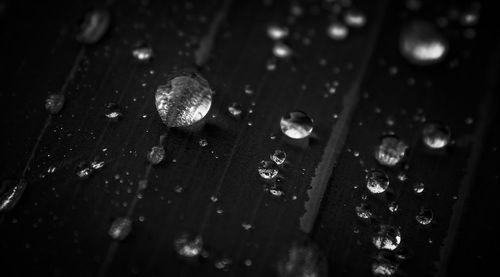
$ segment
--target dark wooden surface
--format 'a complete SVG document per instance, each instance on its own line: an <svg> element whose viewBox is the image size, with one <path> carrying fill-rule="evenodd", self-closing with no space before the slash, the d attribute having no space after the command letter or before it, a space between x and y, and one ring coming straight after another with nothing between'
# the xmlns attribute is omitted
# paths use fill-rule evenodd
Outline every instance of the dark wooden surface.
<svg viewBox="0 0 500 277"><path fill-rule="evenodd" d="M2 179L20 178L48 116L43 104L48 93L64 91L67 101L62 112L51 119L26 173L29 186L15 210L0 215L0 263L3 275L96 276L194 276L274 276L277 262L295 241L312 240L326 254L330 276L365 276L371 274L371 264L377 252L370 241L378 222L401 226L402 246L409 250L409 259L400 266L401 276L455 276L462 272L485 272L494 266L492 255L498 243L493 225L497 217L498 171L498 67L498 21L493 4L484 2L474 40L463 38L463 28L454 20L443 31L450 42L450 54L439 64L428 67L411 66L398 54L397 44L401 25L415 18L433 20L448 13L452 8L465 9L469 1L424 1L422 10L410 13L400 1L353 1L367 15L368 23L363 29L353 29L345 41L335 42L325 35L330 13L309 0L302 3L305 13L294 22L287 22L290 6L287 1L275 1L269 6L260 1L232 1L219 28L209 59L199 70L216 92L211 110L201 130L165 130L154 107L154 89L175 72L194 67L197 42L209 32L211 21L224 8L225 1L150 1L61 1L57 3L31 3L27 1L6 1L0 13L0 72ZM365 170L377 166L372 152L383 132L394 131L410 145L408 180L402 183L395 178L402 168L388 170L391 180L390 191L379 197L367 195L377 219L369 221L358 219L353 209L367 192L364 183ZM112 27L100 43L85 47L75 41L79 21L86 10L105 6L112 15ZM287 151L287 163L281 173L286 196L279 200L267 194L256 170L259 161L267 158L276 148ZM422 124L413 119L420 109L427 120L449 125L455 144L440 155L425 150L420 135ZM313 137L299 144L281 135L278 119L288 110L305 110L316 122ZM291 59L279 60L275 71L266 70L273 43L265 34L269 22L287 23L292 33L288 43L295 52ZM197 262L187 262L174 253L173 240L184 232L201 235L210 257ZM133 231L123 242L115 242L106 234L113 219L132 213ZM146 154L164 132L167 158L147 175ZM103 158L106 166L84 181L75 175L78 163ZM137 63L130 53L139 40L151 44L156 57L148 63ZM431 226L419 227L414 217L420 206L433 208L435 219ZM105 105L111 102L121 105L124 116L116 123L104 118ZM234 101L253 111L238 121L227 113L227 106ZM135 202L137 182L148 176L149 189ZM337 92L325 98L325 81L339 81ZM225 256L233 261L226 272L216 268L214 263ZM400 203L400 211L392 216L387 210L387 202L394 199ZM410 187L418 180L426 184L423 195L415 195ZM389 116L396 120L393 127L384 123ZM200 148L198 140L207 138L208 146ZM246 231L240 224L251 223L253 228ZM250 96L244 93L246 85L254 91ZM50 166L57 166L53 174L46 173ZM397 67L397 74L390 74L390 67ZM310 38L310 44L303 44L303 37ZM252 266L244 265L245 260L252 260Z"/></svg>

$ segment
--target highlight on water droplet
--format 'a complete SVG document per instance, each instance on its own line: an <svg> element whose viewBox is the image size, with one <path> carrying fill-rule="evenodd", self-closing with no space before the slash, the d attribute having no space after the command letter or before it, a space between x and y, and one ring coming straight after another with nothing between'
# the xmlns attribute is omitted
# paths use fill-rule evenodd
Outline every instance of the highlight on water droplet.
<svg viewBox="0 0 500 277"><path fill-rule="evenodd" d="M163 161L165 157L165 150L163 146L153 146L149 152L148 151L147 157L148 161L153 165L157 165Z"/></svg>
<svg viewBox="0 0 500 277"><path fill-rule="evenodd" d="M273 55L279 58L286 58L290 56L291 56L292 52L291 48L287 45L284 43L280 42L276 42L273 47Z"/></svg>
<svg viewBox="0 0 500 277"><path fill-rule="evenodd" d="M45 105L45 109L51 113L52 114L56 114L60 112L63 107L65 100L65 96L61 94L51 94L46 98Z"/></svg>
<svg viewBox="0 0 500 277"><path fill-rule="evenodd" d="M77 169L76 174L80 179L86 179L90 177L93 172L93 170L91 166L89 166L87 162L83 161L77 165Z"/></svg>
<svg viewBox="0 0 500 277"><path fill-rule="evenodd" d="M278 169L277 165L274 162L270 161L264 160L260 162L258 168L258 172L261 177L268 180L276 177L278 173Z"/></svg>
<svg viewBox="0 0 500 277"><path fill-rule="evenodd" d="M327 29L327 36L334 40L343 40L348 36L349 30L344 24L337 22L331 22Z"/></svg>
<svg viewBox="0 0 500 277"><path fill-rule="evenodd" d="M234 102L228 106L228 111L233 117L237 118L242 116L242 107L238 103Z"/></svg>
<svg viewBox="0 0 500 277"><path fill-rule="evenodd" d="M373 215L373 214L369 205L365 203L361 203L361 204L355 207L355 209L356 213L359 218L368 219L372 217Z"/></svg>
<svg viewBox="0 0 500 277"><path fill-rule="evenodd" d="M417 222L421 224L422 225L427 225L431 223L433 219L433 213L431 209L425 208L420 208L420 209L415 218Z"/></svg>
<svg viewBox="0 0 500 277"><path fill-rule="evenodd" d="M21 198L27 186L27 182L24 178L17 181L13 180L4 180L0 188L0 212L9 211L13 209L17 204Z"/></svg>
<svg viewBox="0 0 500 277"><path fill-rule="evenodd" d="M427 123L422 130L422 141L428 148L433 149L440 149L445 147L449 144L451 135L449 128L440 124L432 123Z"/></svg>
<svg viewBox="0 0 500 277"><path fill-rule="evenodd" d="M366 23L366 17L364 13L359 10L353 9L349 9L351 10L346 11L344 15L344 21L347 26L352 27L358 28L363 27Z"/></svg>
<svg viewBox="0 0 500 277"><path fill-rule="evenodd" d="M270 159L276 163L278 165L280 165L284 163L286 159L286 155L285 151L281 150L278 149L277 151L276 149L272 155L270 155Z"/></svg>
<svg viewBox="0 0 500 277"><path fill-rule="evenodd" d="M416 182L415 184L414 182L413 188L414 192L418 194L422 193L424 190L425 186L423 182Z"/></svg>
<svg viewBox="0 0 500 277"><path fill-rule="evenodd" d="M123 116L123 114L120 107L115 103L109 103L105 105L105 116L109 119L113 121L117 121L119 119Z"/></svg>
<svg viewBox="0 0 500 277"><path fill-rule="evenodd" d="M148 46L140 46L132 50L132 56L137 60L141 62L145 62L151 60L153 57L153 51L152 47Z"/></svg>
<svg viewBox="0 0 500 277"><path fill-rule="evenodd" d="M398 247L401 241L401 234L398 228L388 225L380 225L377 233L373 236L372 241L376 248L383 250L389 250L393 251Z"/></svg>
<svg viewBox="0 0 500 277"><path fill-rule="evenodd" d="M157 110L163 123L168 127L184 127L192 125L202 120L210 110L213 92L209 86L208 82L198 74L192 73L175 77L169 80L166 85L161 85L157 88L155 96Z"/></svg>
<svg viewBox="0 0 500 277"><path fill-rule="evenodd" d="M109 229L108 234L112 239L118 240L122 240L126 238L130 233L132 228L132 222L130 218L126 217L117 217L112 223Z"/></svg>
<svg viewBox="0 0 500 277"><path fill-rule="evenodd" d="M200 236L192 237L190 235L186 234L182 234L174 240L174 247L177 253L181 256L187 258L194 258L200 255L203 250L203 241L201 237Z"/></svg>
<svg viewBox="0 0 500 277"><path fill-rule="evenodd" d="M432 24L424 21L414 21L403 28L400 35L399 46L401 54L410 62L416 65L429 65L434 64L442 60L449 50L448 42L438 31Z"/></svg>
<svg viewBox="0 0 500 277"><path fill-rule="evenodd" d="M312 133L313 129L313 121L305 112L299 111L293 111L286 114L281 118L280 123L281 131L287 136L294 139L302 139L308 137Z"/></svg>
<svg viewBox="0 0 500 277"><path fill-rule="evenodd" d="M381 138L380 144L377 147L375 151L375 157L378 162L382 165L391 167L397 165L405 157L406 151L409 147L404 142L394 135L386 135Z"/></svg>
<svg viewBox="0 0 500 277"><path fill-rule="evenodd" d="M80 27L80 31L76 37L78 41L87 44L93 44L99 41L104 35L108 29L109 25L110 25L111 17L108 11L103 9L97 9L86 13L83 21Z"/></svg>
<svg viewBox="0 0 500 277"><path fill-rule="evenodd" d="M288 28L274 24L270 24L267 28L267 33L270 38L274 40L281 40L287 37L289 33Z"/></svg>
<svg viewBox="0 0 500 277"><path fill-rule="evenodd" d="M369 191L372 193L376 194L385 192L389 185L389 178L385 172L381 170L377 169L372 169L367 172L367 173L365 177L366 181L366 185Z"/></svg>

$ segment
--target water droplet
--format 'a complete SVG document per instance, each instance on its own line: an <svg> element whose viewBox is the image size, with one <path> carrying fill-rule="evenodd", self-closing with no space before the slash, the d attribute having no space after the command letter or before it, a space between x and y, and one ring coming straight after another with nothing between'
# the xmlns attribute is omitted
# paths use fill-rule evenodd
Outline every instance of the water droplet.
<svg viewBox="0 0 500 277"><path fill-rule="evenodd" d="M80 27L80 31L76 37L78 41L87 44L93 44L99 41L107 31L110 24L110 15L108 11L103 9L96 9L85 14L85 17Z"/></svg>
<svg viewBox="0 0 500 277"><path fill-rule="evenodd" d="M238 103L234 102L228 106L228 112L234 117L241 117L242 113L242 107Z"/></svg>
<svg viewBox="0 0 500 277"><path fill-rule="evenodd" d="M280 119L280 123L281 131L287 136L294 139L300 139L305 138L309 136L313 130L313 122L311 118L305 113L301 111L294 111L288 113Z"/></svg>
<svg viewBox="0 0 500 277"><path fill-rule="evenodd" d="M361 11L357 10L347 10L344 16L344 20L346 24L347 25L351 27L363 27L366 23L366 16Z"/></svg>
<svg viewBox="0 0 500 277"><path fill-rule="evenodd" d="M447 146L450 140L450 130L445 126L439 124L429 123L424 126L422 133L422 137L424 144L428 147L432 149L440 149Z"/></svg>
<svg viewBox="0 0 500 277"><path fill-rule="evenodd" d="M264 190L268 193L277 198L280 198L284 196L285 194L284 190L282 189L280 185L276 184L266 184L265 188Z"/></svg>
<svg viewBox="0 0 500 277"><path fill-rule="evenodd" d="M126 238L130 233L132 228L132 222L130 218L126 217L120 217L115 219L112 223L108 232L109 236L114 239L117 240L122 240Z"/></svg>
<svg viewBox="0 0 500 277"><path fill-rule="evenodd" d="M93 173L93 169L85 162L82 162L78 164L76 174L79 178L84 179L88 178Z"/></svg>
<svg viewBox="0 0 500 277"><path fill-rule="evenodd" d="M199 256L203 249L203 241L201 237L199 236L192 238L188 235L184 234L175 239L174 243L174 247L178 254L184 257L189 258L193 258Z"/></svg>
<svg viewBox="0 0 500 277"><path fill-rule="evenodd" d="M95 160L91 162L90 167L94 170L98 170L103 168L105 164L105 162L103 161Z"/></svg>
<svg viewBox="0 0 500 277"><path fill-rule="evenodd" d="M398 211L399 207L398 203L394 201L393 201L388 204L388 208L391 213L394 213Z"/></svg>
<svg viewBox="0 0 500 277"><path fill-rule="evenodd" d="M378 169L372 169L367 172L367 173L365 177L368 190L372 193L382 193L388 188L389 184L389 178L386 173Z"/></svg>
<svg viewBox="0 0 500 277"><path fill-rule="evenodd" d="M132 55L135 59L139 61L144 62L151 60L153 56L153 50L151 47L147 46L142 46L137 48L132 51Z"/></svg>
<svg viewBox="0 0 500 277"><path fill-rule="evenodd" d="M52 114L56 114L60 112L63 107L65 100L65 96L61 94L51 94L46 98L45 103L45 109L51 113Z"/></svg>
<svg viewBox="0 0 500 277"><path fill-rule="evenodd" d="M475 8L473 9L471 9L463 13L460 18L460 21L463 26L471 26L476 25L479 20L479 9Z"/></svg>
<svg viewBox="0 0 500 277"><path fill-rule="evenodd" d="M175 77L169 81L166 85L162 85L157 88L155 97L157 110L164 124L170 127L183 127L191 125L198 122L206 116L211 106L213 92L210 88L208 82L198 74L192 73L193 74Z"/></svg>
<svg viewBox="0 0 500 277"><path fill-rule="evenodd" d="M401 171L403 172L399 172L397 176L398 180L402 182L406 181L408 178L407 174L405 173L407 172Z"/></svg>
<svg viewBox="0 0 500 277"><path fill-rule="evenodd" d="M285 58L289 57L292 53L292 52L291 48L287 45L281 42L278 42L274 44L273 51L274 56L278 57L279 58Z"/></svg>
<svg viewBox="0 0 500 277"><path fill-rule="evenodd" d="M165 156L165 150L163 146L153 146L147 156L148 161L153 165L156 165L162 162Z"/></svg>
<svg viewBox="0 0 500 277"><path fill-rule="evenodd" d="M431 223L433 219L433 211L427 208L421 208L417 214L415 218L417 222L423 225L427 225Z"/></svg>
<svg viewBox="0 0 500 277"><path fill-rule="evenodd" d="M261 177L265 179L271 179L277 176L278 172L278 168L276 164L274 162L270 161L263 161L265 160L261 161L258 168L258 172Z"/></svg>
<svg viewBox="0 0 500 277"><path fill-rule="evenodd" d="M287 256L286 256L278 262L277 269L278 277L286 277L309 276L321 277L328 276L328 271L326 259L325 257L316 246L311 243L307 243L299 244L295 243L289 250Z"/></svg>
<svg viewBox="0 0 500 277"><path fill-rule="evenodd" d="M278 166L279 165L283 164L286 158L286 154L285 151L281 150L275 150L273 154L270 156L271 160L275 162Z"/></svg>
<svg viewBox="0 0 500 277"><path fill-rule="evenodd" d="M266 64L266 69L269 71L274 71L276 68L276 59L274 58L270 59L269 59Z"/></svg>
<svg viewBox="0 0 500 277"><path fill-rule="evenodd" d="M24 179L20 179L19 181L9 180L4 180L0 188L0 212L8 211L14 208L21 198L27 186L27 181Z"/></svg>
<svg viewBox="0 0 500 277"><path fill-rule="evenodd" d="M104 107L106 108L105 115L107 118L112 120L115 121L122 117L123 115L119 106L115 103L109 103Z"/></svg>
<svg viewBox="0 0 500 277"><path fill-rule="evenodd" d="M279 40L283 39L287 37L289 33L288 29L285 27L280 26L272 24L273 25L269 25L267 29L267 33L270 38L274 40Z"/></svg>
<svg viewBox="0 0 500 277"><path fill-rule="evenodd" d="M419 194L423 192L425 187L423 182L417 182L413 185L413 189L415 193Z"/></svg>
<svg viewBox="0 0 500 277"><path fill-rule="evenodd" d="M404 157L408 146L401 140L397 137L393 135L386 135L381 138L381 141L375 152L375 157L378 162L382 165L389 166L394 166L398 164Z"/></svg>
<svg viewBox="0 0 500 277"><path fill-rule="evenodd" d="M348 34L349 30L348 29L344 24L338 22L334 22L330 24L327 29L327 34L331 39L338 40L342 40L346 38Z"/></svg>
<svg viewBox="0 0 500 277"><path fill-rule="evenodd" d="M376 276L390 276L395 275L398 269L398 264L390 261L388 260L378 260L373 262L372 267L372 273Z"/></svg>
<svg viewBox="0 0 500 277"><path fill-rule="evenodd" d="M369 205L365 203L362 203L354 208L358 217L366 219L370 218L374 215L373 214Z"/></svg>
<svg viewBox="0 0 500 277"><path fill-rule="evenodd" d="M401 241L401 235L399 229L389 225L381 225L376 235L374 235L372 239L372 243L379 249L391 250L391 251L396 249L399 245Z"/></svg>
<svg viewBox="0 0 500 277"><path fill-rule="evenodd" d="M448 51L448 42L438 31L434 26L427 22L421 21L414 21L404 28L401 33L399 45L401 54L410 62L416 65L427 65L434 64L442 60Z"/></svg>
<svg viewBox="0 0 500 277"><path fill-rule="evenodd" d="M200 139L199 141L199 145L202 147L204 147L208 146L208 141L205 139Z"/></svg>
<svg viewBox="0 0 500 277"><path fill-rule="evenodd" d="M229 266L231 265L232 261L228 258L221 258L216 261L214 265L217 269L225 271L227 271Z"/></svg>

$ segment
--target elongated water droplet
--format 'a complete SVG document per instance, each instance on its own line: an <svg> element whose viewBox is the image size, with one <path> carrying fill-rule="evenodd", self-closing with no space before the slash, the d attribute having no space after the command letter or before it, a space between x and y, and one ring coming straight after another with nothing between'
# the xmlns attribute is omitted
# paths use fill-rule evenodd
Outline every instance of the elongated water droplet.
<svg viewBox="0 0 500 277"><path fill-rule="evenodd" d="M399 44L401 54L410 62L416 65L427 65L434 64L442 60L448 51L448 42L436 29L432 24L422 21L414 21L404 28L401 33Z"/></svg>
<svg viewBox="0 0 500 277"><path fill-rule="evenodd" d="M153 165L157 165L162 162L165 157L165 150L163 146L153 146L147 156L148 161Z"/></svg>
<svg viewBox="0 0 500 277"><path fill-rule="evenodd" d="M203 249L203 241L201 237L199 236L192 238L187 234L183 234L176 239L175 239L174 243L174 247L178 254L184 257L188 258L192 258L196 257L200 255Z"/></svg>
<svg viewBox="0 0 500 277"><path fill-rule="evenodd" d="M281 131L287 136L294 139L300 139L308 137L312 133L313 129L313 120L305 113L301 111L294 111L288 113L281 118L280 123Z"/></svg>
<svg viewBox="0 0 500 277"><path fill-rule="evenodd" d="M363 27L366 23L366 16L361 11L352 9L345 12L344 17L345 24L351 27L358 27L356 28Z"/></svg>
<svg viewBox="0 0 500 277"><path fill-rule="evenodd" d="M86 13L85 17L81 25L81 29L77 37L77 41L87 44L93 44L99 41L107 31L110 24L110 15L108 11L103 9L98 9Z"/></svg>
<svg viewBox="0 0 500 277"><path fill-rule="evenodd" d="M116 121L120 119L123 115L123 114L119 106L115 103L107 103L105 107L105 116L109 119L113 121Z"/></svg>
<svg viewBox="0 0 500 277"><path fill-rule="evenodd" d="M367 173L365 177L366 181L366 185L368 189L370 192L375 194L382 193L388 188L389 184L389 178L386 173L378 169L372 169L367 172Z"/></svg>
<svg viewBox="0 0 500 277"><path fill-rule="evenodd" d="M112 223L108 232L109 236L114 239L117 240L122 240L126 238L130 233L132 228L132 222L130 218L126 217L120 217L115 219Z"/></svg>
<svg viewBox="0 0 500 277"><path fill-rule="evenodd" d="M416 221L422 225L427 225L431 223L433 219L433 211L427 208L421 208L417 214L415 218L416 218Z"/></svg>
<svg viewBox="0 0 500 277"><path fill-rule="evenodd" d="M393 135L386 135L381 138L381 141L375 151L375 157L378 162L382 165L389 166L394 166L398 164L405 156L408 146L401 140L397 137Z"/></svg>
<svg viewBox="0 0 500 277"><path fill-rule="evenodd" d="M336 40L344 40L348 35L349 29L343 24L338 22L334 22L330 24L327 29L327 34L331 39Z"/></svg>
<svg viewBox="0 0 500 277"><path fill-rule="evenodd" d="M14 208L21 198L27 186L27 182L25 179L21 179L18 181L8 180L4 180L0 189L0 212L8 211Z"/></svg>
<svg viewBox="0 0 500 277"><path fill-rule="evenodd" d="M265 179L271 179L276 177L278 173L278 168L276 164L274 162L270 161L263 161L265 160L261 161L258 168L258 172L261 177Z"/></svg>
<svg viewBox="0 0 500 277"><path fill-rule="evenodd" d="M443 148L447 146L450 140L450 130L445 126L439 124L429 123L424 126L422 130L422 140L426 146L432 149L439 149Z"/></svg>
<svg viewBox="0 0 500 277"><path fill-rule="evenodd" d="M60 112L63 107L65 100L65 96L61 94L51 94L46 98L45 105L45 109L51 113L52 114L56 114Z"/></svg>
<svg viewBox="0 0 500 277"><path fill-rule="evenodd" d="M157 88L155 97L157 110L164 124L169 127L184 127L189 126L198 122L205 117L211 107L213 90L212 92L207 81L197 74L193 73L192 74L179 76L169 80L166 85L162 85Z"/></svg>
<svg viewBox="0 0 500 277"><path fill-rule="evenodd" d="M275 162L278 166L279 165L283 164L286 158L286 154L285 151L281 150L275 150L273 154L271 155L270 156L271 160Z"/></svg>
<svg viewBox="0 0 500 277"><path fill-rule="evenodd" d="M399 229L395 227L388 225L380 225L378 232L373 236L372 241L375 246L379 249L390 250L395 250L399 245L401 241L401 235Z"/></svg>

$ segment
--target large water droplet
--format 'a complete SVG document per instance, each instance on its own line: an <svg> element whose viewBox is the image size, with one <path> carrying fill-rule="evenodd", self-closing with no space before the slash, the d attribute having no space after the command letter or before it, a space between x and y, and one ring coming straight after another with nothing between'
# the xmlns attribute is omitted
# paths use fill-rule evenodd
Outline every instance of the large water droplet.
<svg viewBox="0 0 500 277"><path fill-rule="evenodd" d="M281 150L275 150L273 154L271 155L270 156L271 160L275 162L278 166L279 165L283 164L286 158L286 154L285 151Z"/></svg>
<svg viewBox="0 0 500 277"><path fill-rule="evenodd" d="M21 198L27 186L27 181L24 179L20 179L19 181L9 180L4 180L0 188L0 212L8 211L14 208Z"/></svg>
<svg viewBox="0 0 500 277"><path fill-rule="evenodd" d="M381 138L381 141L375 151L375 157L378 162L382 165L389 166L394 166L398 164L404 157L406 153L408 146L401 140L397 137L393 135L386 135Z"/></svg>
<svg viewBox="0 0 500 277"><path fill-rule="evenodd" d="M372 241L375 246L379 249L391 250L395 250L399 245L401 241L401 235L399 229L395 227L388 225L380 225L378 232L373 236Z"/></svg>
<svg viewBox="0 0 500 277"><path fill-rule="evenodd" d="M448 42L438 31L434 26L427 22L421 21L414 21L404 28L401 32L399 44L401 54L410 62L417 65L428 65L436 63L442 60L448 51Z"/></svg>
<svg viewBox="0 0 500 277"><path fill-rule="evenodd" d="M153 165L156 165L162 162L165 157L165 150L163 146L153 146L147 156L148 161Z"/></svg>
<svg viewBox="0 0 500 277"><path fill-rule="evenodd" d="M313 122L311 118L305 113L301 111L294 111L288 113L280 119L280 123L281 131L287 136L294 139L300 139L305 138L309 136L313 130Z"/></svg>
<svg viewBox="0 0 500 277"><path fill-rule="evenodd" d="M130 218L126 217L119 217L114 220L111 225L109 229L108 233L110 237L116 240L122 240L126 238L130 233L132 228L132 222Z"/></svg>
<svg viewBox="0 0 500 277"><path fill-rule="evenodd" d="M63 107L65 100L65 99L64 95L60 94L51 94L46 98L45 105L45 109L51 113L52 114L56 114L60 112L60 111Z"/></svg>
<svg viewBox="0 0 500 277"><path fill-rule="evenodd" d="M367 172L367 173L365 177L366 181L366 185L369 191L376 194L378 193L382 193L388 188L389 184L389 178L386 173L378 169L372 169Z"/></svg>
<svg viewBox="0 0 500 277"><path fill-rule="evenodd" d="M278 168L276 164L274 162L270 161L263 161L265 160L261 161L258 168L258 172L261 177L265 179L271 179L277 176L278 172Z"/></svg>
<svg viewBox="0 0 500 277"><path fill-rule="evenodd" d="M415 217L417 222L423 225L427 225L431 223L433 219L433 211L427 208L421 208Z"/></svg>
<svg viewBox="0 0 500 277"><path fill-rule="evenodd" d="M352 9L345 12L344 16L344 20L347 25L351 27L363 27L366 23L366 16L361 11Z"/></svg>
<svg viewBox="0 0 500 277"><path fill-rule="evenodd" d="M422 140L426 146L432 149L439 149L447 146L450 140L450 129L445 126L439 124L431 123L427 123L422 130Z"/></svg>
<svg viewBox="0 0 500 277"><path fill-rule="evenodd" d="M157 110L164 124L170 127L185 127L197 123L206 116L211 106L213 92L210 88L208 82L198 74L192 73L193 74L179 76L171 79L166 85L162 85L157 88L155 97Z"/></svg>
<svg viewBox="0 0 500 277"><path fill-rule="evenodd" d="M77 40L83 43L88 44L92 44L97 42L101 39L108 29L110 22L110 15L108 11L103 9L98 9L86 13L85 17L81 25L81 30L77 36Z"/></svg>
<svg viewBox="0 0 500 277"><path fill-rule="evenodd" d="M192 238L187 234L183 234L176 239L175 239L174 243L174 247L178 254L184 257L189 258L193 258L199 256L203 249L203 241L201 237L199 236Z"/></svg>

